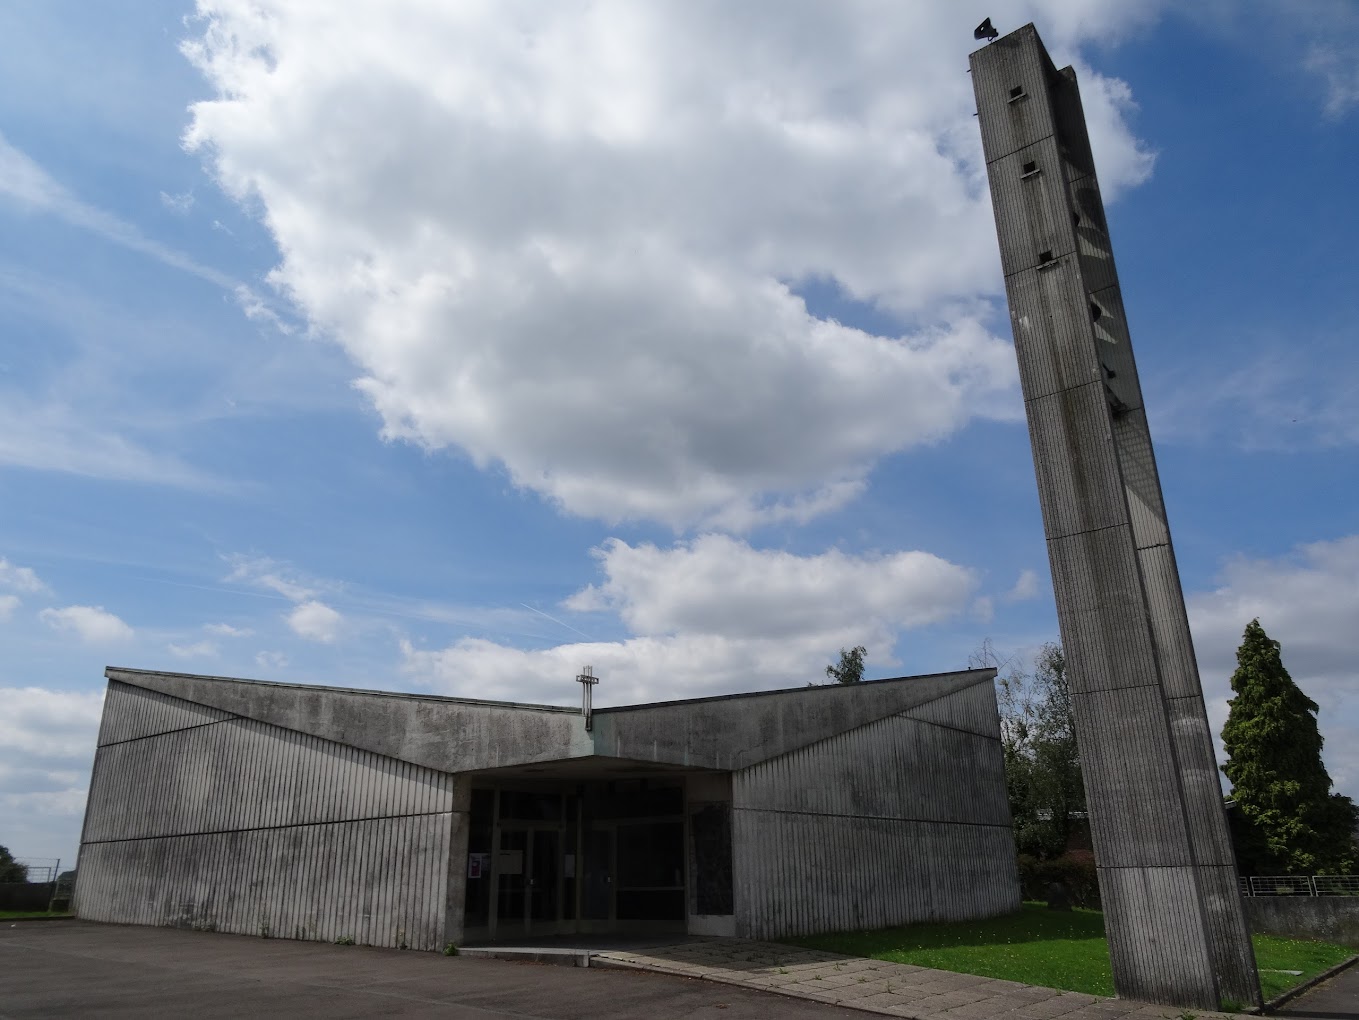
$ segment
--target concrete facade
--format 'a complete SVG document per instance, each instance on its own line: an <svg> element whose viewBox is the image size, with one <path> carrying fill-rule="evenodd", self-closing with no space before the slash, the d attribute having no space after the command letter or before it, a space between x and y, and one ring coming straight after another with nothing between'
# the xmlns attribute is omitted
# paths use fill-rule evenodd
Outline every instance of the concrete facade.
<svg viewBox="0 0 1359 1020"><path fill-rule="evenodd" d="M1070 683L1116 989L1125 997L1210 1009L1225 1001L1258 1006L1261 994L1241 903L1208 725L1127 324L1074 71L1055 68L1032 24L974 52L971 68Z"/></svg>
<svg viewBox="0 0 1359 1020"><path fill-rule="evenodd" d="M594 710L591 730L574 709L280 684L111 668L84 828L74 910L83 919L432 950L451 942L575 931L664 931L761 937L992 915L1019 908L1019 896L991 670Z"/></svg>

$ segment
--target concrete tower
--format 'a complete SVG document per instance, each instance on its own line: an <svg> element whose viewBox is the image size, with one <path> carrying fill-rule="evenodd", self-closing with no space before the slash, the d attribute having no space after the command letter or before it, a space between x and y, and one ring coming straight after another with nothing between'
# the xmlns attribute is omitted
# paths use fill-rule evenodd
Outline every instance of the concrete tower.
<svg viewBox="0 0 1359 1020"><path fill-rule="evenodd" d="M1116 989L1126 997L1214 1010L1222 1002L1259 1005L1260 989L1241 902L1208 723L1124 311L1075 75L1071 67L1056 70L1032 24L972 53L971 67L1069 678Z"/></svg>

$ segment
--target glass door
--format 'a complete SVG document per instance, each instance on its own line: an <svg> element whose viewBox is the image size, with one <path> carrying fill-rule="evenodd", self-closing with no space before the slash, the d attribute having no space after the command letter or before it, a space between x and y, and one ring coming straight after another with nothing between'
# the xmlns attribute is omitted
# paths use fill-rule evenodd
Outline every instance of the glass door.
<svg viewBox="0 0 1359 1020"><path fill-rule="evenodd" d="M536 935L555 934L559 929L562 915L561 906L562 848L561 833L557 828L501 827L497 858L496 939L532 934Z"/></svg>
<svg viewBox="0 0 1359 1020"><path fill-rule="evenodd" d="M496 858L497 885L494 930L497 938L510 937L525 933L527 901L526 871L530 855L531 830L501 828Z"/></svg>
<svg viewBox="0 0 1359 1020"><path fill-rule="evenodd" d="M560 915L560 833L554 829L530 829L529 852L526 927L533 934L550 934L557 932Z"/></svg>

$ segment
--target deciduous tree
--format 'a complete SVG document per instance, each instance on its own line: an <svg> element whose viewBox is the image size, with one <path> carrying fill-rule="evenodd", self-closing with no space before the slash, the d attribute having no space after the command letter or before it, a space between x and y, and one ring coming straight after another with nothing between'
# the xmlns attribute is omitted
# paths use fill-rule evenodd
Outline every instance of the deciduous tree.
<svg viewBox="0 0 1359 1020"><path fill-rule="evenodd" d="M866 649L863 645L847 650L841 647L839 665L828 665L825 671L827 676L842 684L860 682L863 678Z"/></svg>

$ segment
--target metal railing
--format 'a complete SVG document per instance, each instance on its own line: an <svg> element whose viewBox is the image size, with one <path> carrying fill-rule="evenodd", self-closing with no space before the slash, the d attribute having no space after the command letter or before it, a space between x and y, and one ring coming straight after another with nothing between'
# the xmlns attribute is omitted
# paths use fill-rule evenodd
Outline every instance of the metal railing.
<svg viewBox="0 0 1359 1020"><path fill-rule="evenodd" d="M1318 875L1314 876L1239 876L1239 890L1243 896L1359 896L1359 875Z"/></svg>

